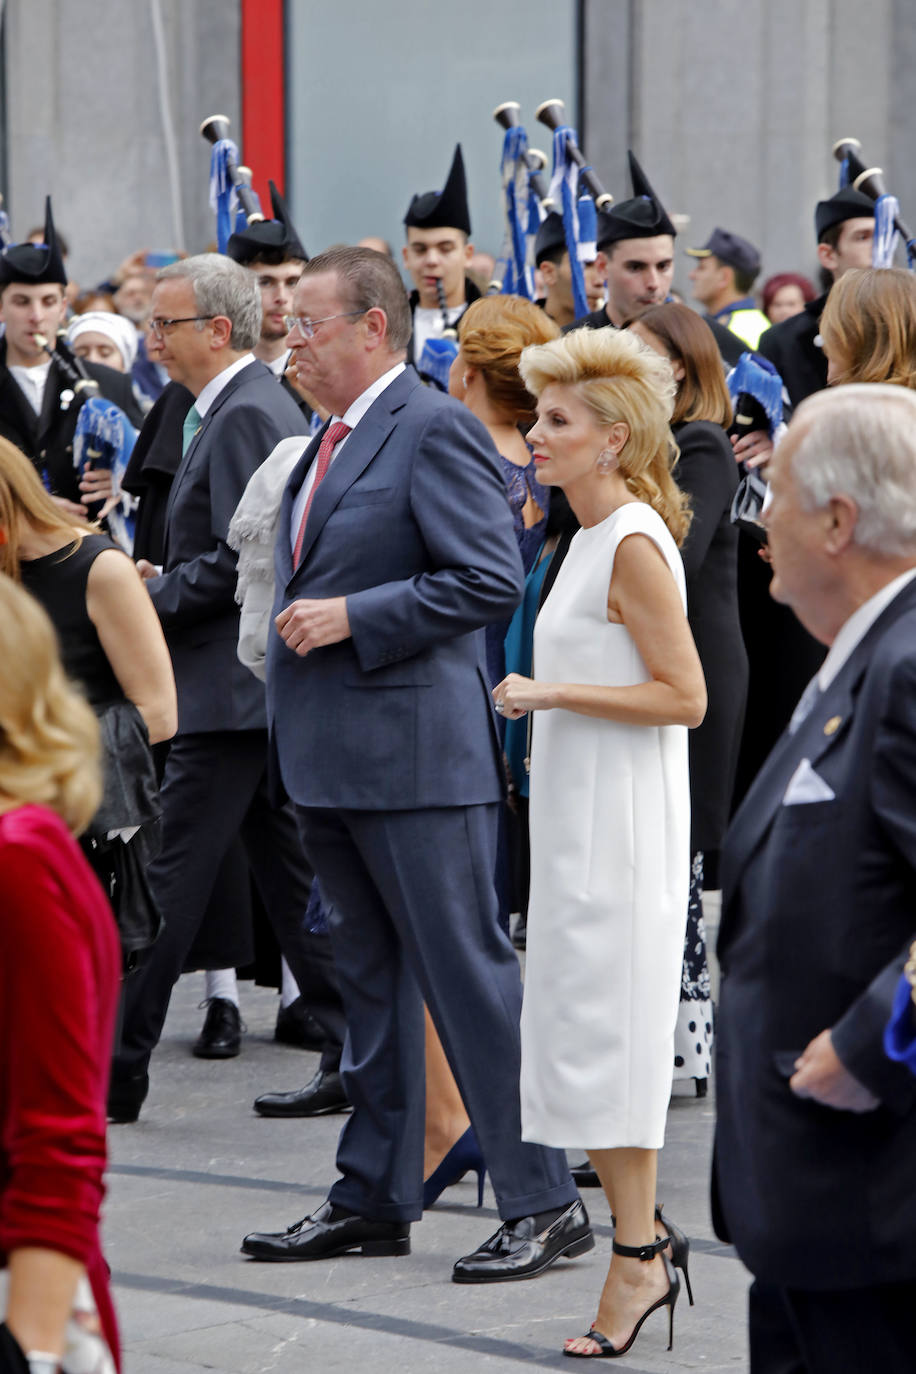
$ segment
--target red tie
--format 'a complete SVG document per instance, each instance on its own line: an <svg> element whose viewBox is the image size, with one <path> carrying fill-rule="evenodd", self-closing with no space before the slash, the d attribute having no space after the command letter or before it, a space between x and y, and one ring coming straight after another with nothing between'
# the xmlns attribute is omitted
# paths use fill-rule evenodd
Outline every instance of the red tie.
<svg viewBox="0 0 916 1374"><path fill-rule="evenodd" d="M322 438L318 452L314 480L306 502L293 551L293 568L298 567L304 540L306 525L311 505L318 487L328 470L334 448L350 431L351 427L339 421L330 425Z"/></svg>

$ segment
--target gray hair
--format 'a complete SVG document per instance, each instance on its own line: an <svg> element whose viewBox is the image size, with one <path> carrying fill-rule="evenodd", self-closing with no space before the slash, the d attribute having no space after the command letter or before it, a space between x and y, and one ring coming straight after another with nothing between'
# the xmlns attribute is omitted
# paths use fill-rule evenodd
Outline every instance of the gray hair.
<svg viewBox="0 0 916 1374"><path fill-rule="evenodd" d="M203 315L227 317L231 324L230 346L236 351L245 352L253 348L260 339L262 316L261 297L256 275L223 254L206 253L190 257L162 268L157 272L156 281L187 279L192 283L197 310Z"/></svg>
<svg viewBox="0 0 916 1374"><path fill-rule="evenodd" d="M870 553L894 557L916 554L916 394L905 387L883 384L852 384L813 394L800 405L792 425L808 422L793 455L793 471L807 509L824 508L834 496L844 495L853 500L859 512L853 542Z"/></svg>

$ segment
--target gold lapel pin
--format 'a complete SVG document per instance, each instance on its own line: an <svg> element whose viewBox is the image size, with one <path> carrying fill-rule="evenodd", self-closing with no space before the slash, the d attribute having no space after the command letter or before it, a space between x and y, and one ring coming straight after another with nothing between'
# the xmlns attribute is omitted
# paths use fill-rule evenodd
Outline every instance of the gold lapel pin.
<svg viewBox="0 0 916 1374"><path fill-rule="evenodd" d="M823 728L823 732L825 736L832 736L837 730L842 722L842 716L832 716L825 724Z"/></svg>

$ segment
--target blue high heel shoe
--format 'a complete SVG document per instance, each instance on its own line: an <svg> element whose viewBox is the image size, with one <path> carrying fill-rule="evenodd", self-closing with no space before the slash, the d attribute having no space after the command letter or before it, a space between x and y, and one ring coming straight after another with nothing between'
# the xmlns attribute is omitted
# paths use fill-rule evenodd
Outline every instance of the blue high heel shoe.
<svg viewBox="0 0 916 1374"><path fill-rule="evenodd" d="M460 1181L470 1171L476 1172L478 1184L478 1207L482 1207L486 1168L473 1128L469 1127L449 1151L439 1165L424 1183L423 1200L424 1209L431 1207L446 1188Z"/></svg>

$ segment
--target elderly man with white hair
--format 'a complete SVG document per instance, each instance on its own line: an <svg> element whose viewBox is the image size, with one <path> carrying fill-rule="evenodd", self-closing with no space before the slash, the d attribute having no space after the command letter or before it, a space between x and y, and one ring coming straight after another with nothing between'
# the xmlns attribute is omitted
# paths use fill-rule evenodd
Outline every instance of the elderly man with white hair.
<svg viewBox="0 0 916 1374"><path fill-rule="evenodd" d="M718 1028L718 1112L713 1188L716 1230L733 1243L754 1277L749 1304L752 1374L859 1374L869 1368L892 1374L916 1367L913 1321L916 1300L916 1078L885 1057L881 1038L916 921L916 394L898 386L850 385L804 401L769 466L771 500L766 516L774 572L772 591L830 651L733 820L723 852L723 910L718 950L723 973Z"/></svg>

